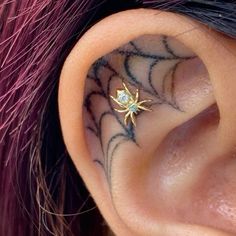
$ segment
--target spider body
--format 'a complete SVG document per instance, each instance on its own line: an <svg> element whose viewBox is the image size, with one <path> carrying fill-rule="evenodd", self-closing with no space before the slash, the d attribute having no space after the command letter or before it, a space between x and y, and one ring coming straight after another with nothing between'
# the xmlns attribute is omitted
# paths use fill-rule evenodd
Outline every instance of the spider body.
<svg viewBox="0 0 236 236"><path fill-rule="evenodd" d="M139 91L140 90L136 89L135 95L132 94L124 82L122 83L124 88L125 89L118 89L116 92L116 98L110 95L110 97L123 109L117 109L115 108L114 110L120 113L126 113L124 118L124 122L126 126L128 123L128 119L130 119L134 126L136 126L135 115L137 115L139 111L143 110L146 111L152 111L152 110L144 106L144 103L153 101L151 100L146 100L138 101L139 99Z"/></svg>

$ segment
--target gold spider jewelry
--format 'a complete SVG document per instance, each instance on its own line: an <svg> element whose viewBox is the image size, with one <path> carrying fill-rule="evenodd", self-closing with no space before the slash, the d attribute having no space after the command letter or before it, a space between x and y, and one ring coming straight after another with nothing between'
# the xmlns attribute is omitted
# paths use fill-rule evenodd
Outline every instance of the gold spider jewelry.
<svg viewBox="0 0 236 236"><path fill-rule="evenodd" d="M116 92L116 98L110 95L110 96L122 109L113 109L116 111L120 113L124 113L127 112L125 116L124 121L125 125L127 125L127 121L129 117L134 126L136 126L136 124L134 114L137 115L140 110L148 111L152 111L152 110L142 105L143 104L147 102L151 102L153 100L148 100L138 101L139 99L139 89L136 89L136 92L134 96L129 90L124 82L123 83L122 82L124 89L118 89Z"/></svg>

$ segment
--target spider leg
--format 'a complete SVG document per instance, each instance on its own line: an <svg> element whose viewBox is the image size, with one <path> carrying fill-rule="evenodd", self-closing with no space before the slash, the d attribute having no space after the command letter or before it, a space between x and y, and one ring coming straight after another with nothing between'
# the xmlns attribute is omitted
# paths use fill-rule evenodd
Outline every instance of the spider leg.
<svg viewBox="0 0 236 236"><path fill-rule="evenodd" d="M153 110L143 106L139 105L138 104L138 108L142 110L149 111L153 111Z"/></svg>
<svg viewBox="0 0 236 236"><path fill-rule="evenodd" d="M126 107L115 98L111 95L110 94L110 98L113 98L111 99L117 103L117 104L123 108L124 108Z"/></svg>
<svg viewBox="0 0 236 236"><path fill-rule="evenodd" d="M125 125L127 125L127 121L128 117L132 114L130 110L125 116L124 121Z"/></svg>
<svg viewBox="0 0 236 236"><path fill-rule="evenodd" d="M130 96L130 97L134 97L133 96L124 82L122 83L126 91Z"/></svg>
<svg viewBox="0 0 236 236"><path fill-rule="evenodd" d="M131 120L134 126L136 127L136 123L135 118L133 113L131 111L130 118L131 116Z"/></svg>
<svg viewBox="0 0 236 236"><path fill-rule="evenodd" d="M115 108L114 110L120 113L123 113L129 111L129 108L127 108L123 110L117 109Z"/></svg>
<svg viewBox="0 0 236 236"><path fill-rule="evenodd" d="M136 89L135 99L135 103L137 103L139 99L139 89Z"/></svg>
<svg viewBox="0 0 236 236"><path fill-rule="evenodd" d="M150 99L147 99L149 100L145 100L138 102L138 105L140 105L147 102L152 102L154 100Z"/></svg>

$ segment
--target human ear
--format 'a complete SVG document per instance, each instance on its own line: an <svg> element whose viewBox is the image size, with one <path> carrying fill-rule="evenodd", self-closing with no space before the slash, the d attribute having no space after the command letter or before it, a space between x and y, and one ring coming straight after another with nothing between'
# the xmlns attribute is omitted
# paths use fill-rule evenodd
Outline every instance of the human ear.
<svg viewBox="0 0 236 236"><path fill-rule="evenodd" d="M235 235L236 218L235 159L236 126L235 93L236 85L234 75L236 71L235 55L236 51L236 42L212 31L188 18L171 13L140 9L123 12L111 16L94 25L79 41L68 56L61 73L58 98L61 124L65 144L75 165L104 217L116 235L158 235L162 236L205 235ZM115 108L120 109L110 96L115 96L117 89L123 88L122 80L134 95L137 88L140 92L140 100L153 99L145 104L151 111L143 111L135 114L136 126L129 120L127 126L124 121L124 114L116 112Z"/></svg>

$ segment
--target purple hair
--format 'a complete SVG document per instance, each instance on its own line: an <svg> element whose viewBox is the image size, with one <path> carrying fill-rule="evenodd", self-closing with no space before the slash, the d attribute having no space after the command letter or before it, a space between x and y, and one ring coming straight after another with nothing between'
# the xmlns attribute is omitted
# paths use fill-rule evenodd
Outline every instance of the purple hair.
<svg viewBox="0 0 236 236"><path fill-rule="evenodd" d="M209 1L186 1L182 0L170 1L161 1L155 0L145 1L79 0L2 0L0 4L0 220L0 235L12 236L35 235L99 235L105 234L106 228L102 218L71 161L64 145L60 128L57 106L57 92L59 75L63 62L73 46L86 29L99 19L112 13L125 9L140 7L168 9L172 11L187 14L231 36L236 37L236 12L235 4L231 3L223 4L223 1L214 1L214 4ZM209 17L210 9L216 16Z"/></svg>
<svg viewBox="0 0 236 236"><path fill-rule="evenodd" d="M61 136L56 102L58 81L60 70L65 59L73 45L89 24L102 2L98 0L71 1L65 0L56 1L48 0L28 0L24 1L14 0L4 0L0 6L0 31L0 128L0 216L0 235L50 235L72 235L76 232L85 235L89 235L84 227L77 222L88 221L89 217L80 216L81 212L85 212L94 206L87 192L69 159ZM81 186L79 190L76 185Z"/></svg>

